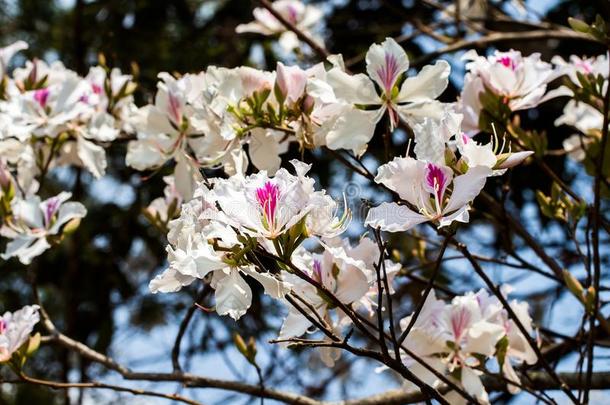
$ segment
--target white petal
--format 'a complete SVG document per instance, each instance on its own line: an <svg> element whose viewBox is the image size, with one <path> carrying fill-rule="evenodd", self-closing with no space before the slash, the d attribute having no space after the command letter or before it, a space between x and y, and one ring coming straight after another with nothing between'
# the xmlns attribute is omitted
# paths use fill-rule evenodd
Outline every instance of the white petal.
<svg viewBox="0 0 610 405"><path fill-rule="evenodd" d="M427 217L417 213L405 206L394 203L382 203L377 207L371 208L368 213L365 221L365 225L391 232L399 232L408 230L421 223L428 221Z"/></svg>
<svg viewBox="0 0 610 405"><path fill-rule="evenodd" d="M286 318L285 318L280 331L278 338L281 339L285 339L293 337L298 337L306 333L307 329L311 326L311 324L308 319L297 310L293 307L291 307ZM281 345L284 346L288 346L288 342Z"/></svg>
<svg viewBox="0 0 610 405"><path fill-rule="evenodd" d="M327 74L327 83L331 85L337 98L346 102L354 104L373 105L383 104L376 91L372 81L365 74L350 75L343 71L337 68L332 68Z"/></svg>
<svg viewBox="0 0 610 405"><path fill-rule="evenodd" d="M397 100L398 103L407 102L412 102L427 101L435 99L440 96L447 86L450 73L450 66L445 60L439 60L433 65L426 65L416 76L407 78L402 85Z"/></svg>
<svg viewBox="0 0 610 405"><path fill-rule="evenodd" d="M437 164L445 165L445 140L441 132L438 124L433 119L427 118L422 125L414 125L413 129L415 137L415 144L414 151L418 159Z"/></svg>
<svg viewBox="0 0 610 405"><path fill-rule="evenodd" d="M182 274L171 268L169 268L149 282L149 288L152 293L163 292L161 293L175 292L180 290L184 286L191 284L196 278Z"/></svg>
<svg viewBox="0 0 610 405"><path fill-rule="evenodd" d="M397 157L390 162L379 167L375 178L375 182L382 184L397 192L401 198L414 205L418 205L421 186L424 174L425 163L414 159L410 157Z"/></svg>
<svg viewBox="0 0 610 405"><path fill-rule="evenodd" d="M476 398L480 401L485 404L489 403L488 395L477 372L468 367L462 367L461 372L461 379L464 390Z"/></svg>
<svg viewBox="0 0 610 405"><path fill-rule="evenodd" d="M449 213L460 208L469 203L476 198L483 188L487 179L492 173L490 168L482 166L478 166L469 169L467 173L456 177L453 182L453 191L449 201L443 212L445 213Z"/></svg>
<svg viewBox="0 0 610 405"><path fill-rule="evenodd" d="M334 127L330 130L326 136L326 143L329 148L334 150L341 149L346 149L351 150L358 156L364 153L370 140L373 137L377 121L381 118L378 111L366 111L353 108L349 108L344 110L335 123Z"/></svg>
<svg viewBox="0 0 610 405"><path fill-rule="evenodd" d="M256 128L251 134L248 151L251 161L257 169L267 171L271 176L279 169L282 162L281 158L279 156L279 142L283 134L279 131L267 130Z"/></svg>
<svg viewBox="0 0 610 405"><path fill-rule="evenodd" d="M290 290L290 285L277 279L276 277L269 273L258 273L255 269L250 267L246 267L241 269L241 271L247 274L259 282L263 287L266 294L276 299L280 299L284 297Z"/></svg>
<svg viewBox="0 0 610 405"><path fill-rule="evenodd" d="M58 233L61 227L72 219L86 217L87 211L83 204L76 202L66 202L60 206L56 221L54 222L52 227L48 230L49 234L54 234Z"/></svg>
<svg viewBox="0 0 610 405"><path fill-rule="evenodd" d="M41 254L50 247L50 246L45 237L37 238L24 236L15 239L6 244L6 252L0 256L5 260L15 256L18 257L20 262L25 265L29 265L33 259Z"/></svg>
<svg viewBox="0 0 610 405"><path fill-rule="evenodd" d="M103 176L107 165L105 150L100 146L88 141L82 137L77 137L77 150L78 156L82 162L83 166L91 172L95 178L99 178Z"/></svg>
<svg viewBox="0 0 610 405"><path fill-rule="evenodd" d="M156 139L150 138L139 140L129 142L126 157L126 164L134 169L142 171L160 166L167 160L166 156L162 153Z"/></svg>
<svg viewBox="0 0 610 405"><path fill-rule="evenodd" d="M235 320L237 320L246 313L251 304L252 294L250 287L240 275L238 269L230 269L230 273L218 281L215 286L216 310L219 315L228 315Z"/></svg>
<svg viewBox="0 0 610 405"><path fill-rule="evenodd" d="M397 80L409 67L409 61L405 51L393 38L386 38L384 42L380 44L372 44L366 54L366 66L368 75L383 89L387 92L391 91Z"/></svg>

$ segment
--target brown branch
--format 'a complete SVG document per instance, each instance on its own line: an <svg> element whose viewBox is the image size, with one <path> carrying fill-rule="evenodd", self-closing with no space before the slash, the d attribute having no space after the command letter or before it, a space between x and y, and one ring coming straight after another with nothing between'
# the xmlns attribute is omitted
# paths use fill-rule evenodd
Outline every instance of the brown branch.
<svg viewBox="0 0 610 405"><path fill-rule="evenodd" d="M103 383L95 381L77 383L59 382L44 380L28 376L22 372L19 376L23 382L33 385L38 385L48 387L54 389L59 389L66 390L71 388L86 389L100 389L111 390L117 392L126 392L138 396L149 396L167 399L172 401L176 401L192 405L202 405L201 403L182 396L177 394L168 394L155 391L145 390ZM5 383L18 383L18 381L1 381Z"/></svg>
<svg viewBox="0 0 610 405"><path fill-rule="evenodd" d="M442 55L469 48L481 48L492 44L509 41L519 40L524 41L528 41L540 39L566 39L599 43L587 35L582 34L566 29L556 29L554 30L537 30L522 32L496 32L471 40L462 40L447 46L431 52L419 58L412 63L412 66L419 66L425 64L434 59Z"/></svg>

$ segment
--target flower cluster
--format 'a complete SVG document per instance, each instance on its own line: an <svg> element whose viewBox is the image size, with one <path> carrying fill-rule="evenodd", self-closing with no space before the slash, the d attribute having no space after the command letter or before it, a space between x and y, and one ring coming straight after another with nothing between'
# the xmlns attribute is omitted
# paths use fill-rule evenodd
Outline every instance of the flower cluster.
<svg viewBox="0 0 610 405"><path fill-rule="evenodd" d="M506 311L497 297L491 296L483 289L476 293L470 293L455 297L449 304L437 299L433 290L428 296L417 319L411 323L412 316L401 319L401 328L406 329L412 323L405 345L408 350L422 359L437 371L458 381L466 391L482 403L488 403L489 399L480 377L486 369L486 364L491 358L495 358L504 377L515 384L508 384L509 389L513 394L519 391L520 380L513 367L513 363L535 364L537 358L526 337L520 331L514 320L510 319ZM440 381L436 376L407 354L403 352L403 362L413 371L431 385L437 385ZM527 302L512 300L509 305L527 332L533 333L532 323Z"/></svg>
<svg viewBox="0 0 610 405"><path fill-rule="evenodd" d="M195 192L193 199L183 205L180 217L169 223L168 269L152 281L150 287L153 292L177 291L183 286L212 274L211 284L216 292L216 310L221 315L227 314L237 319L245 313L251 302L251 291L241 275L248 275L261 283L268 294L275 298L283 297L289 285L271 272L261 268L260 264L250 259L249 253L254 249L260 248L277 257L288 259L307 237L333 237L343 232L349 222L349 210L341 217L336 216L338 208L336 202L323 191L315 191L313 179L306 176L310 166L295 160L293 164L296 173L292 174L282 167L272 178L264 171L245 177L238 174L226 179L214 179L210 188L201 183ZM263 271L257 273L256 266Z"/></svg>
<svg viewBox="0 0 610 405"><path fill-rule="evenodd" d="M406 231L421 223L431 221L437 224L439 228L451 225L454 221L468 222L470 205L483 188L488 177L502 173L508 168L518 164L532 154L528 151L500 153L502 148L493 147L491 143L480 145L459 130L460 115L449 113L440 126L428 118L424 124L415 126L415 158L409 156L399 157L379 167L375 181L398 194L403 203L385 202L369 210L365 223L371 227L393 232ZM456 146L460 155L459 160L453 150Z"/></svg>
<svg viewBox="0 0 610 405"><path fill-rule="evenodd" d="M331 326L333 330L340 331L352 322L343 311L336 311L336 316L332 316L337 304L310 282L311 278L342 303L351 306L372 317L374 308L377 304L376 266L380 253L378 245L368 237L364 237L354 247L345 239L335 238L326 241L323 245L323 253L313 253L303 250L295 253L294 262L306 277L288 273L285 279L291 286L292 291L312 305L301 309L313 316L312 308L316 311L318 316ZM293 306L289 306L289 311L280 331L279 338L282 341L305 334L312 325L305 315ZM331 366L341 353L336 349L321 348L322 359L326 365ZM401 265L385 258L385 269L390 285Z"/></svg>

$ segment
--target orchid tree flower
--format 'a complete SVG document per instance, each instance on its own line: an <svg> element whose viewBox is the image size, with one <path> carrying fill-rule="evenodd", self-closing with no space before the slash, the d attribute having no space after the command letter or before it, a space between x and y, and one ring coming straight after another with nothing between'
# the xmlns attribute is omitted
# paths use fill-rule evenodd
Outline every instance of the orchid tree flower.
<svg viewBox="0 0 610 405"><path fill-rule="evenodd" d="M366 266L362 261L352 258L341 246L333 247L326 246L323 254L311 254L305 250L294 256L294 263L299 269L323 286L341 302L346 304L350 304L363 298L369 290L371 285L367 276L362 269ZM340 321L333 321L330 311L334 306L332 302L319 293L318 289L313 285L293 274L285 276L292 286L292 291L305 300L314 308L320 317L335 328L339 328ZM288 314L284 321L279 334L279 339L287 339L303 335L313 325L295 306L290 306ZM325 353L324 360L332 365L336 359L329 353ZM302 306L306 312L312 312L308 307Z"/></svg>
<svg viewBox="0 0 610 405"><path fill-rule="evenodd" d="M134 119L133 123L138 132L138 139L129 143L126 158L126 164L138 170L157 169L169 160L174 159L176 163L174 174L176 181L176 186L183 198L187 199L191 198L197 183L202 180L199 170L199 164L189 151L193 150L197 151L199 144L203 141L204 119L202 107L198 102L200 86L204 86L203 76L187 75L179 79L175 79L167 73L162 73L158 75L161 80L157 85L157 91L154 105L148 105L140 109Z"/></svg>
<svg viewBox="0 0 610 405"><path fill-rule="evenodd" d="M282 128L283 117L276 117L284 107L276 97L284 94L282 102L293 99L297 101L298 83L295 88L293 73L284 72L291 78L277 79L276 74L247 67L231 69L210 67L206 73L206 87L204 93L204 102L207 114L203 122L206 136L201 139L197 152L197 159L206 166L222 164L227 174L244 173L250 161L257 169L273 174L278 170L281 164L281 155L287 151L290 143L297 139L285 132L272 128L276 126ZM274 119L265 119L266 114L272 114ZM244 170L236 170L239 166ZM286 127L289 132L293 129Z"/></svg>
<svg viewBox="0 0 610 405"><path fill-rule="evenodd" d="M235 231L223 221L216 221L225 218L209 198L210 193L202 184L196 191L192 200L183 205L180 217L169 223L168 244L167 248L169 267L149 283L149 288L154 293L175 292L199 279L203 279L211 274L211 285L215 290L216 310L219 315L228 315L237 321L251 305L252 291L242 275L248 275L263 285L266 293L274 298L282 298L288 290L288 286L270 273L258 273L254 266L237 261L235 257L243 247Z"/></svg>
<svg viewBox="0 0 610 405"><path fill-rule="evenodd" d="M340 220L329 219L328 212L329 207L334 208L334 202L328 199L324 191L315 191L314 180L306 176L311 166L297 160L290 160L296 172L295 176L282 167L272 178L264 171L245 177L239 176L234 176L228 179L215 179L212 193L213 197L226 217L229 225L252 237L261 237L274 240L286 234L294 227L305 219L307 215L313 212L315 218L311 225L310 231L314 232L331 233L344 229L343 222L348 219ZM327 210L321 212L317 210Z"/></svg>
<svg viewBox="0 0 610 405"><path fill-rule="evenodd" d="M279 35L279 43L285 52L290 52L299 47L300 43L298 37L293 32L289 30L275 17L266 9L260 7L253 9L254 21L246 24L241 24L236 27L236 33L254 33L261 34L266 36ZM317 43L322 43L321 39L313 34L313 29L321 22L323 15L322 11L316 6L304 3L298 0L277 0L272 3L272 8L293 25L306 35L313 38Z"/></svg>
<svg viewBox="0 0 610 405"><path fill-rule="evenodd" d="M438 372L457 377L464 390L483 403L489 403L488 395L480 379L481 372L486 360L496 353L496 345L505 334L503 325L490 321L473 293L455 297L450 305L438 300L433 290L429 295L405 342L407 348L415 353ZM436 376L404 352L401 359L411 371L430 384L435 385L439 382ZM400 320L401 327L405 330L411 322L411 316ZM459 394L451 395L452 401L456 400Z"/></svg>
<svg viewBox="0 0 610 405"><path fill-rule="evenodd" d="M54 165L67 164L75 164L86 168L97 178L103 176L107 165L105 151L97 142L106 142L114 140L119 131L113 127L114 119L105 113L96 115L93 108L85 102L84 98L89 91L85 81L73 72L64 74L64 80L49 86L27 91L12 98L6 114L13 118L5 131L6 136L16 138L23 141L31 136L35 139L47 137L55 140L49 144L37 144L37 148L45 149L41 155L51 155L59 152L59 158L53 162ZM104 118L111 119L109 124Z"/></svg>
<svg viewBox="0 0 610 405"><path fill-rule="evenodd" d="M387 112L390 120L390 130L394 129L401 118L411 124L420 121L425 117L440 119L447 108L435 99L447 88L450 65L445 61L439 60L433 65L425 66L416 76L408 77L401 82L402 77L409 67L409 60L404 50L392 38L387 38L382 44L372 44L366 55L367 75L363 74L350 75L338 66L333 68L326 74L326 81L332 90L325 98L330 99L335 98L351 105L353 109L350 114L360 117L358 124L364 121L366 125L353 126L350 119L342 120L327 134L327 146L332 149L352 149L358 156L362 154L373 135L377 124Z"/></svg>
<svg viewBox="0 0 610 405"><path fill-rule="evenodd" d="M480 77L483 87L502 98L512 111L516 111L535 107L547 100L560 94L556 92L546 93L548 83L560 76L561 72L548 63L541 60L538 52L525 57L519 51L511 50L507 52L496 51L493 55L487 57L479 55L472 49L461 58L468 61L466 68L469 73L465 78L464 89L471 89L469 82Z"/></svg>
<svg viewBox="0 0 610 405"><path fill-rule="evenodd" d="M48 137L55 138L62 132L68 130L68 124L82 115L88 113L90 109L86 104L81 102L81 97L86 91L86 84L74 71L65 74L64 80L50 86L28 91L11 101L12 106L9 114L13 115L13 127L14 133L10 132L6 135L23 139L23 134L30 132L36 137Z"/></svg>
<svg viewBox="0 0 610 405"><path fill-rule="evenodd" d="M565 105L561 116L556 119L555 126L568 125L578 130L582 134L574 134L563 141L563 147L568 152L568 156L577 161L585 160L587 147L598 139L600 135L599 131L603 126L603 114L593 106L571 98ZM601 55L590 58L581 58L572 54L567 62L559 56L553 57L552 61L569 79L574 87L583 87L577 75L592 75L597 76L601 75L605 80L605 87L608 82L608 55ZM561 95L570 96L575 95L572 89L564 85L559 88Z"/></svg>
<svg viewBox="0 0 610 405"><path fill-rule="evenodd" d="M12 217L0 229L1 235L12 240L7 244L5 253L0 256L5 260L15 256L24 264L30 264L33 258L37 257L51 246L48 239L56 236L60 237L67 227L74 228L87 212L84 206L78 202L66 202L72 195L68 192L63 192L42 202L38 196L33 196L26 199L17 199L12 202Z"/></svg>
<svg viewBox="0 0 610 405"><path fill-rule="evenodd" d="M587 75L601 76L606 79L608 78L609 67L608 65L609 61L607 53L594 57L586 58L582 58L576 55L571 55L568 62L561 57L562 56L556 55L550 61L555 65L562 75L566 75L575 86L582 87L580 80L578 78L578 74ZM573 96L573 91L566 86L562 86L559 89L559 95Z"/></svg>
<svg viewBox="0 0 610 405"><path fill-rule="evenodd" d="M8 362L16 351L28 341L35 325L39 322L39 305L32 305L26 306L14 312L5 312L0 318L0 363Z"/></svg>
<svg viewBox="0 0 610 405"><path fill-rule="evenodd" d="M406 231L419 224L429 221L437 222L439 228L450 225L453 221L468 222L470 204L482 190L488 177L492 174L491 168L484 166L478 166L471 168L464 174L454 177L452 169L444 165L414 159L410 157L399 157L379 168L375 181L384 185L398 194L410 206L384 202L380 205L370 209L366 219L365 224L372 227L392 232Z"/></svg>
<svg viewBox="0 0 610 405"><path fill-rule="evenodd" d="M363 237L354 245L350 244L349 240L337 237L325 240L322 244L324 251L320 254L312 254L301 249L293 255L293 261L297 267L322 285L344 304L351 304L355 310L364 309L368 315L372 316L377 297L377 280L375 268L379 261L380 253L377 244L367 237ZM333 303L317 291L316 287L293 274L289 274L285 278L291 282L293 292L307 300L323 319L338 333L351 321L346 315L337 310L336 317L332 316ZM295 307L291 306L280 332L279 339L287 339L300 336L306 332L312 325L302 313ZM331 367L341 354L337 351L329 348L321 348L321 358L327 366ZM391 287L394 276L402 266L387 259L384 262L389 283Z"/></svg>
<svg viewBox="0 0 610 405"><path fill-rule="evenodd" d="M508 314L497 297L491 295L486 291L482 289L475 294L475 296L484 315L489 321L500 325L504 328L504 336L500 343L505 349L496 354L497 360L501 367L502 372L507 379L517 384L508 384L509 391L514 394L520 392L520 379L515 371L513 367L513 363L521 364L525 363L529 365L535 364L538 360L536 353L532 348L527 338L523 335L513 319L509 318ZM534 331L532 324L532 319L529 313L529 304L524 301L512 300L508 303L529 335L533 335ZM512 287L508 285L502 285L502 293L506 296L512 291Z"/></svg>

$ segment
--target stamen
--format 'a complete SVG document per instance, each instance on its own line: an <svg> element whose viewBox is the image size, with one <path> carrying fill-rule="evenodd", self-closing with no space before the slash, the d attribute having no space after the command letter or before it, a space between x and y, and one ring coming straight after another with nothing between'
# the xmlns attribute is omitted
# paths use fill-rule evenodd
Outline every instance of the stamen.
<svg viewBox="0 0 610 405"><path fill-rule="evenodd" d="M273 229L275 224L275 217L277 205L279 198L280 194L279 187L268 180L264 185L264 186L256 190L256 196L257 200L261 207L263 211L263 215L269 227L269 229Z"/></svg>

